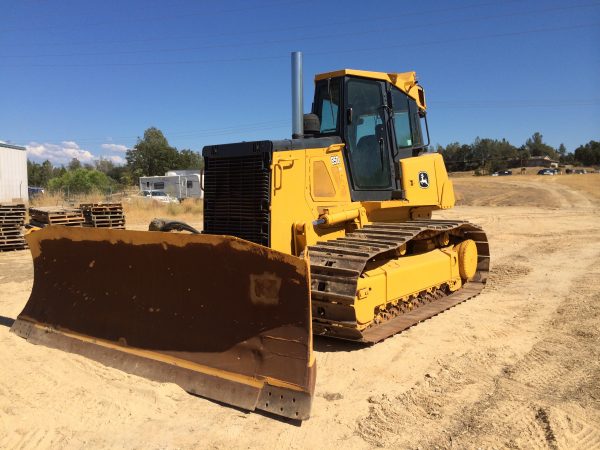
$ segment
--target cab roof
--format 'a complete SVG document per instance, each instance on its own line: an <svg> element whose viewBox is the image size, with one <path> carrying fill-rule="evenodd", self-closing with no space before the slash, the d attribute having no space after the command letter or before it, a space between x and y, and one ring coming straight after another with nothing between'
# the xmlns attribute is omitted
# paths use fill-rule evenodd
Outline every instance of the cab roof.
<svg viewBox="0 0 600 450"><path fill-rule="evenodd" d="M415 100L420 109L426 110L426 105L424 92L422 87L418 85L416 72L390 73L366 71L351 69L344 69L315 75L315 81L345 76L353 76L365 78L385 81L390 83Z"/></svg>

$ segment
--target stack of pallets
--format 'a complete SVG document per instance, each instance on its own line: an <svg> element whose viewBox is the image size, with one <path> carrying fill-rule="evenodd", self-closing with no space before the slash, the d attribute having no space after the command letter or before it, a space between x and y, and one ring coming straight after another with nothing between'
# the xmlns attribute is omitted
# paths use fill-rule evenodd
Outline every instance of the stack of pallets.
<svg viewBox="0 0 600 450"><path fill-rule="evenodd" d="M24 204L0 204L0 251L17 250L21 250L27 248L22 231L22 227L25 221L26 209Z"/></svg>
<svg viewBox="0 0 600 450"><path fill-rule="evenodd" d="M30 224L35 226L42 227L49 225L83 226L84 222L84 217L80 209L76 208L61 207L57 206L50 207L29 207Z"/></svg>
<svg viewBox="0 0 600 450"><path fill-rule="evenodd" d="M80 207L85 218L85 222L84 226L93 227L114 228L125 229L125 215L124 215L122 203L89 203L85 204L81 204Z"/></svg>

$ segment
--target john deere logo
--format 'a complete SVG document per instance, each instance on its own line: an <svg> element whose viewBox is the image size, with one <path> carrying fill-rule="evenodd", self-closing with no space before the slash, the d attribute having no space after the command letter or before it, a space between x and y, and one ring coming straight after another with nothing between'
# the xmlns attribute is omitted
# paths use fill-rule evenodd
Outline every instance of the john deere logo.
<svg viewBox="0 0 600 450"><path fill-rule="evenodd" d="M419 184L421 188L428 188L429 186L429 180L427 172L421 171L423 172L419 172Z"/></svg>

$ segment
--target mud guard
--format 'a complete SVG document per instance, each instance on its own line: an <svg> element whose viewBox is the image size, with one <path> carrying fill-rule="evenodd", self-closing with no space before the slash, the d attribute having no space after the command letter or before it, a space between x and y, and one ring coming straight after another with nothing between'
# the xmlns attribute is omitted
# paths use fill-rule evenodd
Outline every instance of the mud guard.
<svg viewBox="0 0 600 450"><path fill-rule="evenodd" d="M30 299L10 330L31 342L80 354L113 367L158 381L176 383L189 392L248 410L258 409L293 419L303 420L309 417L314 389L316 366L312 352L310 293L310 274L307 260L284 254L234 237L53 226L26 236L34 262L34 284Z"/></svg>

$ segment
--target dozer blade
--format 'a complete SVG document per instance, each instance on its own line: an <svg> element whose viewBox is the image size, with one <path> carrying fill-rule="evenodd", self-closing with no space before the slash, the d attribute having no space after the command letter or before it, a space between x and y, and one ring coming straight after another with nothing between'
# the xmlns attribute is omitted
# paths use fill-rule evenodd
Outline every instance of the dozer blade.
<svg viewBox="0 0 600 450"><path fill-rule="evenodd" d="M30 299L10 330L32 342L84 355L116 368L162 382L174 382L189 392L248 410L259 409L294 419L307 419L310 413L316 370L312 349L309 270L307 260L290 256L234 237L52 226L27 236L34 262L34 284Z"/></svg>

